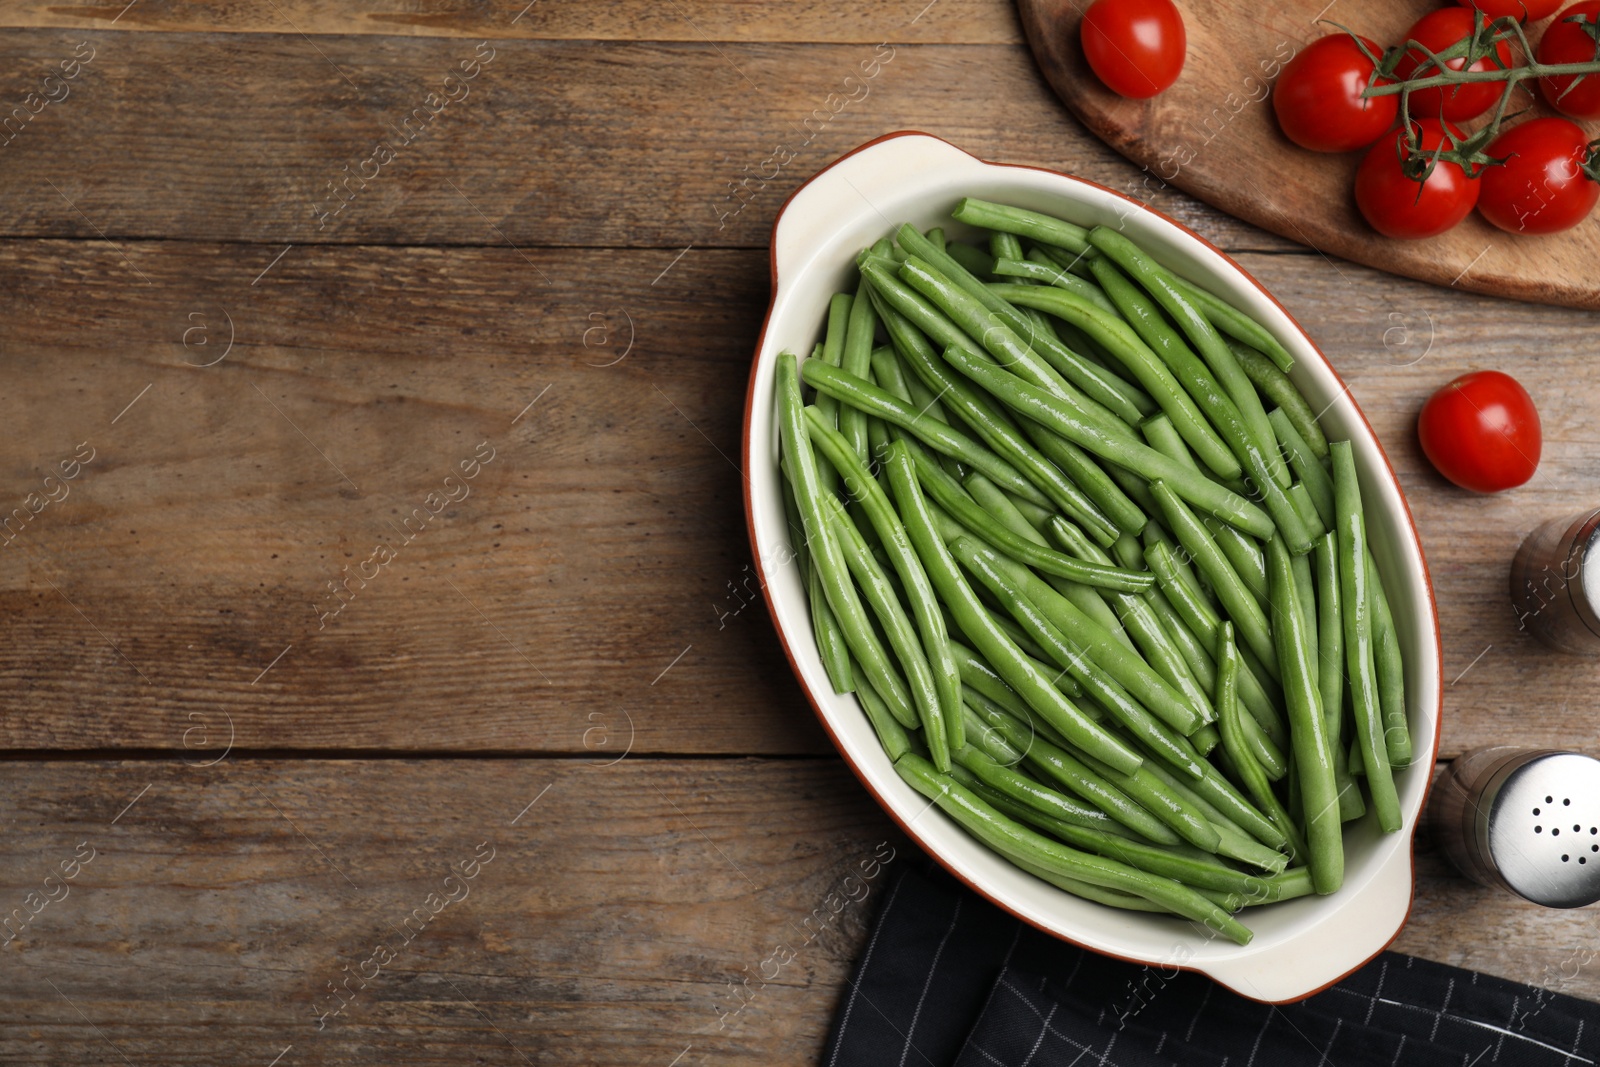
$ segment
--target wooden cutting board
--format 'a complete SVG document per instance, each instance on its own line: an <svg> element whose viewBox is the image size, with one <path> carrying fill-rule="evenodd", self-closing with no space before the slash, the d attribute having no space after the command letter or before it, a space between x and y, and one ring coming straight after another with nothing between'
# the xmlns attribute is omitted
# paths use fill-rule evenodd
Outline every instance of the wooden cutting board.
<svg viewBox="0 0 1600 1067"><path fill-rule="evenodd" d="M1528 301L1600 310L1600 215L1563 234L1539 237L1514 236L1495 229L1476 214L1442 237L1415 243L1380 237L1360 218L1350 189L1361 154L1329 155L1306 152L1289 142L1278 129L1268 93L1284 62L1321 34L1337 31L1318 18L1337 22L1382 43L1396 42L1417 17L1440 4L1421 0L1309 0L1260 5L1239 0L1182 0L1188 43L1186 66L1176 84L1152 101L1122 99L1104 87L1088 67L1079 44L1080 0L1017 0L1027 36L1044 75L1065 104L1089 129L1144 170L1119 191L1144 201L1168 183L1231 214L1318 251L1429 282Z"/></svg>

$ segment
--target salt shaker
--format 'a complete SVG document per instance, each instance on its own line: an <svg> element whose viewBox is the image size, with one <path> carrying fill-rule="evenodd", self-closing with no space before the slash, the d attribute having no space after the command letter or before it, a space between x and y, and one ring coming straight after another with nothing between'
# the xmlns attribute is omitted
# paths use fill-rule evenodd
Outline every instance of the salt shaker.
<svg viewBox="0 0 1600 1067"><path fill-rule="evenodd" d="M1600 900L1600 761L1575 752L1502 746L1472 750L1453 761L1436 786L1428 807L1434 834L1453 863L1463 874L1485 886L1503 889L1551 908L1580 908Z"/></svg>
<svg viewBox="0 0 1600 1067"><path fill-rule="evenodd" d="M1513 560L1510 577L1511 593L1519 629L1527 629L1550 647L1576 654L1600 654L1600 508L1568 520L1557 520L1542 525L1526 538Z"/></svg>

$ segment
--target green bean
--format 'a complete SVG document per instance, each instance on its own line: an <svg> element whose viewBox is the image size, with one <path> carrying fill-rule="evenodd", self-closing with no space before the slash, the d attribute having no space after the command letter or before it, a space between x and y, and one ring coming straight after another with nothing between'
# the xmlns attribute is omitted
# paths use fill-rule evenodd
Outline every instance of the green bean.
<svg viewBox="0 0 1600 1067"><path fill-rule="evenodd" d="M943 227L935 227L928 230L924 236L927 241L941 251L945 249L945 237Z"/></svg>
<svg viewBox="0 0 1600 1067"><path fill-rule="evenodd" d="M1318 684L1320 700L1331 753L1342 753L1346 747L1342 738L1345 665L1342 601L1337 531L1330 531L1320 538L1313 551L1318 619ZM1359 789L1349 773L1347 760L1334 758L1334 771L1339 794L1342 821L1348 822L1362 815L1366 808Z"/></svg>
<svg viewBox="0 0 1600 1067"><path fill-rule="evenodd" d="M828 428L821 416L808 409L810 438L839 473L846 489L855 496L881 541L893 568L903 584L906 601L910 604L934 697L934 713L918 709L929 734L936 732L933 722L943 723L949 747L960 747L960 725L949 720L959 717L961 683L957 665L948 648L946 633L934 590L887 495L839 432ZM887 634L894 645L905 615L901 609L895 618L882 620ZM915 683L923 668L907 663L907 679ZM928 746L937 758L944 748L930 735ZM909 655L896 647L903 660ZM904 629L898 638L904 645Z"/></svg>
<svg viewBox="0 0 1600 1067"><path fill-rule="evenodd" d="M888 391L817 360L807 360L801 367L801 376L821 394L833 396L908 431L929 447L945 455L953 457L981 471L1008 489L1040 504L1049 503L1048 499L1005 460L957 429L917 410Z"/></svg>
<svg viewBox="0 0 1600 1067"><path fill-rule="evenodd" d="M1372 593L1374 656L1380 702L1385 726L1385 743L1391 764L1397 768L1409 765L1412 760L1412 749L1405 704L1403 663L1399 643L1386 593L1377 571L1369 544L1365 557Z"/></svg>
<svg viewBox="0 0 1600 1067"><path fill-rule="evenodd" d="M1176 569L1188 586L1203 603L1213 610L1221 604L1209 584L1191 565L1191 559L1188 550L1179 545L1158 519L1152 521L1143 536L1145 544L1163 543L1172 555ZM1152 512L1158 516L1162 509L1146 483L1146 491Z"/></svg>
<svg viewBox="0 0 1600 1067"><path fill-rule="evenodd" d="M1085 256L1095 256L1087 242L1088 229L1042 213L967 197L962 199L951 213L956 220L985 229L1003 232L1057 246Z"/></svg>
<svg viewBox="0 0 1600 1067"><path fill-rule="evenodd" d="M1274 529L1272 520L1252 503L1215 482L1195 474L1142 442L1104 436L1064 401L1022 381L995 364L968 356L953 346L945 351L945 360L992 393L1007 406L1104 459L1151 480L1166 479L1179 496L1225 522L1257 536L1266 537Z"/></svg>
<svg viewBox="0 0 1600 1067"><path fill-rule="evenodd" d="M1024 500L1009 492L1002 489L1005 498L1016 512L1021 515L1028 524L1036 529L1042 528L1043 524L1057 513L1047 508L1040 507ZM967 484L967 480L963 478L963 485Z"/></svg>
<svg viewBox="0 0 1600 1067"><path fill-rule="evenodd" d="M1268 898L1250 903L1266 903L1289 900L1311 895L1315 892L1311 872L1308 867L1298 867L1264 878L1273 894Z"/></svg>
<svg viewBox="0 0 1600 1067"><path fill-rule="evenodd" d="M1248 442L1265 457L1265 469L1281 487L1290 481L1255 388L1209 323L1171 286L1170 276L1124 238L1109 231L1098 238L1114 251L1090 265L1097 279L1130 324L1150 348L1157 352L1219 431L1237 459L1259 478L1259 474L1240 448L1240 442ZM1162 311L1167 311L1184 335L1172 329ZM1118 265L1129 271L1133 281L1118 270Z"/></svg>
<svg viewBox="0 0 1600 1067"><path fill-rule="evenodd" d="M1265 397L1283 411L1316 459L1325 460L1328 455L1327 439L1308 401L1286 374L1254 348L1243 344L1234 343L1229 346L1244 372Z"/></svg>
<svg viewBox="0 0 1600 1067"><path fill-rule="evenodd" d="M841 369L860 378L868 378L871 372L871 355L877 323L876 316L867 293L867 282L863 278L851 304L840 365ZM867 414L855 408L846 406L838 410L838 428L858 457L865 461L869 457L866 424Z"/></svg>
<svg viewBox="0 0 1600 1067"><path fill-rule="evenodd" d="M949 256L918 239L910 226L902 226L898 234L902 245L911 255L900 274L987 348L992 343L986 335L996 324L1005 326L1036 351L1039 358L1062 377L1057 378L1047 373L1044 364L1033 364L1040 374L1035 384L1054 389L1053 382L1070 381L1095 403L1103 405L1106 413L1131 421L1143 414L1126 384L1067 348L1052 334L1038 334L1029 316L1037 312L1017 308L995 293L990 287ZM958 302L948 309L932 290L922 288L906 271L915 269L918 264L930 268L935 281L954 286L969 295L987 314L974 320L969 313L976 309L966 302Z"/></svg>
<svg viewBox="0 0 1600 1067"><path fill-rule="evenodd" d="M944 251L959 263L970 273L979 277L993 277L995 257L981 249L961 242L949 242Z"/></svg>
<svg viewBox="0 0 1600 1067"><path fill-rule="evenodd" d="M993 517L973 500L959 484L928 458L926 453L918 450L913 456L918 478L927 492L958 521L987 542L1016 559L1042 571L1090 586L1129 592L1138 592L1151 587L1154 581L1149 574L1085 563L1014 533Z"/></svg>
<svg viewBox="0 0 1600 1067"><path fill-rule="evenodd" d="M1109 528L1096 523L1088 524L1098 543L1109 545L1121 534L1139 534L1147 523L1147 515L1118 486L1089 453L1031 420L1022 419L1019 424L1023 432L1049 459L1059 466L1109 520Z"/></svg>
<svg viewBox="0 0 1600 1067"><path fill-rule="evenodd" d="M887 308L902 314L884 317L896 346L918 376L988 445L1017 468L1058 507L1090 524L1112 531L1115 525L1063 471L1039 454L1003 412L986 397L945 368L923 334L930 329L933 336L982 353L959 327L893 276L883 272L879 265L868 261L862 268ZM914 312L915 319L903 313Z"/></svg>
<svg viewBox="0 0 1600 1067"><path fill-rule="evenodd" d="M1295 855L1305 855L1306 847L1296 827L1272 790L1262 767L1256 760L1244 736L1244 720L1237 697L1237 684L1241 661L1234 643L1232 623L1224 623L1219 636L1216 703L1224 748L1233 762L1237 778L1243 782L1251 798L1286 837Z"/></svg>
<svg viewBox="0 0 1600 1067"><path fill-rule="evenodd" d="M1047 816L1043 828L1067 844L1194 887L1222 892L1247 894L1268 891L1260 877L1230 868L1210 858L1201 858L1166 847L1145 844L1113 831ZM1026 822L1030 813L1011 814L1000 804L995 804L1005 813ZM978 760L989 758L980 754Z"/></svg>
<svg viewBox="0 0 1600 1067"><path fill-rule="evenodd" d="M1202 774L1198 758L1189 745L1173 735L1119 684L1104 676L1083 652L1072 644L1025 594L1019 584L999 566L995 558L970 538L960 537L950 544L951 554L979 579L994 595L1002 600L1008 613L1057 665L1069 672L1085 690L1150 750L1191 776L1198 777Z"/></svg>
<svg viewBox="0 0 1600 1067"><path fill-rule="evenodd" d="M1198 752L1203 755L1207 755L1220 744L1220 735L1213 723L1207 723L1190 736L1190 741Z"/></svg>
<svg viewBox="0 0 1600 1067"><path fill-rule="evenodd" d="M1090 618L1047 583L1023 567L970 540L956 556L965 565L980 558L1001 572L1006 580L1017 585L1020 591L1067 640L1071 647L1083 653L1109 678L1125 689L1150 712L1173 729L1184 735L1191 733L1205 721L1200 712L1185 702L1180 694L1133 650L1119 641L1106 629ZM1079 678L1088 693L1096 693L1083 679Z"/></svg>
<svg viewBox="0 0 1600 1067"><path fill-rule="evenodd" d="M1244 640L1260 658L1267 659L1273 656L1271 630L1266 615L1222 553L1202 523L1165 482L1155 481L1150 487L1161 507L1165 521L1200 572L1207 580L1238 628Z"/></svg>
<svg viewBox="0 0 1600 1067"><path fill-rule="evenodd" d="M990 288L1009 302L1053 314L1086 333L1123 365L1174 423L1209 468L1223 478L1237 477L1242 471L1238 460L1208 423L1193 399L1170 369L1120 316L1111 314L1087 298L1058 288L995 285Z"/></svg>
<svg viewBox="0 0 1600 1067"><path fill-rule="evenodd" d="M995 360L1035 386L1067 401L1111 436L1134 437L1120 415L1067 380L1035 352L1009 323L1013 321L1025 331L1028 325L1017 310L979 283L973 281L987 301L964 289L920 258L912 255L901 267L898 275L958 328L962 336L951 335L940 323L941 334L929 335L944 345L954 346L976 357L985 350ZM1067 461L1068 473L1080 478L1085 477L1075 456ZM1125 409L1137 414L1137 409L1124 404ZM1135 525L1142 524L1142 516L1135 516ZM1071 355L1063 346L1061 352Z"/></svg>
<svg viewBox="0 0 1600 1067"><path fill-rule="evenodd" d="M1143 761L1137 753L1093 722L1052 685L1048 677L1033 667L991 619L959 570L939 534L929 507L921 492L904 442L896 442L891 448L886 463L896 502L913 544L926 567L933 584L968 639L1023 700L1080 749L1123 771L1132 771Z"/></svg>
<svg viewBox="0 0 1600 1067"><path fill-rule="evenodd" d="M874 351L872 358L873 373L876 383L901 400L915 405L919 411L941 422L949 421L937 399L912 375L907 374L904 364L892 347L887 346Z"/></svg>
<svg viewBox="0 0 1600 1067"><path fill-rule="evenodd" d="M1019 703L1016 710L1010 710L985 696L981 692L963 685L963 698L968 707L981 719L999 712L1007 714L1030 728L1036 737L1041 738L1058 747L1071 747L1069 743L1050 727L1043 719L1033 715L1025 706Z"/></svg>
<svg viewBox="0 0 1600 1067"><path fill-rule="evenodd" d="M912 749L905 727L894 716L870 683L858 663L851 661L850 666L855 682L855 690L864 711L891 762Z"/></svg>
<svg viewBox="0 0 1600 1067"><path fill-rule="evenodd" d="M1331 478L1281 407L1268 414L1269 422L1287 454L1290 465L1304 486L1325 526L1331 529L1336 522L1333 485Z"/></svg>
<svg viewBox="0 0 1600 1067"><path fill-rule="evenodd" d="M1287 743L1287 733L1277 707L1254 672L1246 665L1241 673L1239 691L1241 701L1249 712L1256 727L1246 727L1255 755L1273 781L1281 779L1288 769L1281 747ZM1145 599L1202 688L1215 689L1215 666L1210 654L1158 588L1145 595Z"/></svg>
<svg viewBox="0 0 1600 1067"><path fill-rule="evenodd" d="M1308 532L1314 541L1327 533L1329 528L1324 524L1307 487L1303 481L1296 481L1289 487L1288 494L1292 503L1304 522Z"/></svg>
<svg viewBox="0 0 1600 1067"><path fill-rule="evenodd" d="M1081 760L1068 749L1046 741L1024 723L1008 716L968 705L967 732L974 742L988 746L989 754L1017 763L1025 759L1032 768L1100 811L1135 835L1161 845L1177 845L1182 840L1173 828Z"/></svg>
<svg viewBox="0 0 1600 1067"><path fill-rule="evenodd" d="M1015 770L1014 765L998 760L987 752L970 744L953 754L956 763L968 770L993 789L1043 814L1065 821L1081 809L1081 805L1053 789ZM975 732L976 737L986 737L980 732Z"/></svg>
<svg viewBox="0 0 1600 1067"><path fill-rule="evenodd" d="M1206 528L1238 576L1258 602L1265 605L1267 596L1264 555L1251 539L1233 527L1208 517L1205 521ZM1199 471L1199 466L1165 414L1159 414L1144 421L1140 428L1150 445L1193 470Z"/></svg>
<svg viewBox="0 0 1600 1067"><path fill-rule="evenodd" d="M908 754L895 763L903 778L971 834L1001 854L1053 874L1145 898L1181 916L1203 923L1241 944L1248 944L1253 934L1205 896L1177 881L1145 872L1121 862L1074 849L1010 820L914 754Z"/></svg>
<svg viewBox="0 0 1600 1067"><path fill-rule="evenodd" d="M1259 435L1217 377L1185 345L1165 348L1160 354L1203 412L1261 494L1264 505L1295 555L1310 551L1310 537L1284 490L1288 478L1279 461L1276 465L1270 426L1263 421ZM1162 288L1160 268L1138 251L1121 234L1100 227L1090 235L1109 256L1137 273L1141 280L1170 295L1170 290ZM1138 316L1140 303L1131 285L1108 264L1096 262L1095 271L1110 295L1126 315ZM1194 312L1180 296L1167 307L1186 325L1196 320L1179 315L1185 309ZM1204 463L1217 469L1195 440L1184 434ZM1230 360L1232 355L1218 339L1214 348ZM1254 399L1255 393L1240 371L1241 386ZM1186 427L1175 419L1176 428L1182 433ZM1233 476L1217 470L1224 480ZM1150 308L1150 318L1159 314Z"/></svg>
<svg viewBox="0 0 1600 1067"><path fill-rule="evenodd" d="M1057 591L1092 619L1108 630L1131 650L1137 649L1124 630L1119 618L1094 587L1051 575L1046 579ZM980 474L976 479L968 477L964 483L977 501L996 519L1019 536L1048 547L1050 543L1033 523L1011 504L1010 500L994 489ZM1045 517L1045 521L1068 521L1052 514ZM1147 574L1142 568L1127 568L1135 573ZM949 535L954 536L963 531L956 530Z"/></svg>
<svg viewBox="0 0 1600 1067"><path fill-rule="evenodd" d="M1373 610L1371 573L1366 564L1366 534L1352 445L1347 441L1330 442L1336 502L1345 651L1355 727L1372 805L1380 827L1387 833L1401 828L1401 815L1386 744L1375 669L1372 627Z"/></svg>
<svg viewBox="0 0 1600 1067"><path fill-rule="evenodd" d="M1228 787L1231 796L1227 797L1231 807L1236 806L1249 813L1249 822L1254 829L1248 831L1198 791L1200 783L1183 779L1158 761L1148 761L1145 765L1153 776L1161 779L1173 793L1203 815L1219 834L1220 843L1215 854L1249 864L1261 870L1275 873L1287 867L1288 858L1276 849L1287 842L1277 828ZM1225 783L1213 769L1204 781ZM1260 837L1270 838L1275 844L1267 845ZM1210 792L1222 794L1213 785Z"/></svg>
<svg viewBox="0 0 1600 1067"><path fill-rule="evenodd" d="M810 564L803 522L790 479L785 469L781 478L783 501L790 542L794 549L794 555L810 608L810 619L819 654L833 690L841 694L855 690L854 673L850 668L848 648L837 621L827 603L816 568Z"/></svg>
<svg viewBox="0 0 1600 1067"><path fill-rule="evenodd" d="M807 536L807 544L826 599L837 620L852 653L856 656L874 687L903 724L918 721L905 682L900 679L875 633L852 583L838 539L833 534L818 473L818 465L807 432L808 420L800 400L800 381L793 354L780 351L776 365L777 408L782 452L789 464L792 482Z"/></svg>
<svg viewBox="0 0 1600 1067"><path fill-rule="evenodd" d="M965 701L966 697L965 689L970 689L1015 715L1025 715L1026 704L1004 681L1002 677L976 652L966 645L952 638L949 643L952 654L956 660L963 685Z"/></svg>
<svg viewBox="0 0 1600 1067"><path fill-rule="evenodd" d="M968 789L1008 817L1061 838L1060 827L1070 827L1075 830L1085 830L1122 840L1133 841L1133 835L1099 809L1071 797L1057 794L1075 812L1070 818L1053 816L1019 801L989 783L959 762L954 762L949 773L951 779Z"/></svg>
<svg viewBox="0 0 1600 1067"><path fill-rule="evenodd" d="M1110 599L1110 605L1148 664L1179 692L1181 696L1208 721L1214 715L1209 696L1193 675L1180 651L1174 646L1163 625L1143 596L1115 594ZM1059 516L1052 516L1047 527L1062 547L1085 561L1111 563L1110 557Z"/></svg>
<svg viewBox="0 0 1600 1067"><path fill-rule="evenodd" d="M1319 694L1311 677L1310 660L1288 547L1276 536L1267 543L1267 557L1277 652L1289 718L1294 760L1302 798L1307 845L1306 856L1318 894L1334 892L1343 882L1344 859L1338 795L1332 763L1333 759L1319 703Z"/></svg>
<svg viewBox="0 0 1600 1067"><path fill-rule="evenodd" d="M1274 335L1252 317L1229 304L1221 298L1176 275L1169 275L1174 284L1202 311L1217 330L1237 340L1271 353L1271 358L1277 369L1286 375L1295 363L1293 358Z"/></svg>
<svg viewBox="0 0 1600 1067"><path fill-rule="evenodd" d="M1082 296L1111 314L1120 314L1103 291L1093 283L1069 273L1055 264L1034 259L999 259L991 272L998 277L1022 279L1046 283Z"/></svg>
<svg viewBox="0 0 1600 1067"><path fill-rule="evenodd" d="M850 692L854 687L853 676L848 664L849 646L838 621L826 598L818 568L813 566L808 574L807 589L814 635L824 667L836 693Z"/></svg>
<svg viewBox="0 0 1600 1067"><path fill-rule="evenodd" d="M927 643L919 644L917 630L908 618L881 564L872 556L860 534L836 498L824 497L824 510L828 512L848 569L880 623L891 648L903 671L910 690L913 705L925 733L925 741L936 764L948 767L951 729L946 724L944 703L946 686L937 681L927 659ZM954 681L955 702L959 706L959 676ZM942 634L942 618L937 623Z"/></svg>
<svg viewBox="0 0 1600 1067"><path fill-rule="evenodd" d="M1320 638L1318 628L1318 610L1315 598L1316 587L1313 576L1310 554L1291 558L1291 565L1296 587L1296 598L1303 617L1308 648L1311 653L1310 666L1313 683L1318 687L1320 700Z"/></svg>
<svg viewBox="0 0 1600 1067"><path fill-rule="evenodd" d="M1004 258L1016 258L1021 256L1022 250L1021 242L1016 235L1000 230L992 230L989 235L989 252L995 259Z"/></svg>
<svg viewBox="0 0 1600 1067"><path fill-rule="evenodd" d="M837 293L831 298L826 322L825 339L822 347L821 358L830 365L837 367L841 366L848 327L849 317L853 307L854 297L848 293ZM836 414L824 405L824 414Z"/></svg>
<svg viewBox="0 0 1600 1067"><path fill-rule="evenodd" d="M1216 854L1221 845L1221 835L1198 806L1187 801L1184 796L1167 784L1167 779L1154 774L1150 768L1158 761L1148 761L1132 774L1121 774L1101 765L1090 757L1084 757L1083 762L1089 769L1126 794L1176 832L1186 843L1208 854ZM1196 782L1185 779L1192 787Z"/></svg>

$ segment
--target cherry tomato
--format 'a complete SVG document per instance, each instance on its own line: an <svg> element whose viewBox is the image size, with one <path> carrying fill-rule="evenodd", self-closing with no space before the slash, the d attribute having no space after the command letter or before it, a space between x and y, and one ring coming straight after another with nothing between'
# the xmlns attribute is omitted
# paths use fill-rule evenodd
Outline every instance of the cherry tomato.
<svg viewBox="0 0 1600 1067"><path fill-rule="evenodd" d="M1543 446L1540 419L1528 392L1513 378L1499 371L1479 371L1460 376L1436 392L1424 405L1418 419L1418 435L1423 451L1442 475L1460 487L1482 493L1492 493L1522 485L1534 475Z"/></svg>
<svg viewBox="0 0 1600 1067"><path fill-rule="evenodd" d="M1520 18L1526 17L1527 22L1539 21L1549 16L1559 8L1561 0L1456 0L1461 6L1475 8L1491 18L1510 16Z"/></svg>
<svg viewBox="0 0 1600 1067"><path fill-rule="evenodd" d="M1394 122L1398 111L1398 96L1361 97L1376 66L1348 35L1341 32L1319 38L1295 56L1285 67L1273 92L1273 106L1280 126L1287 137L1301 147L1320 152L1345 152L1374 143ZM1361 39L1375 56L1383 50L1369 39Z"/></svg>
<svg viewBox="0 0 1600 1067"><path fill-rule="evenodd" d="M1479 212L1492 224L1511 233L1544 234L1570 229L1586 218L1600 197L1600 185L1588 178L1581 168L1588 155L1587 136L1581 128L1566 119L1547 117L1527 121L1500 134L1486 149L1490 156L1507 160L1503 165L1487 167L1480 180Z"/></svg>
<svg viewBox="0 0 1600 1067"><path fill-rule="evenodd" d="M1485 112L1498 101L1504 88L1504 82L1483 82L1452 87L1416 90L1411 93L1409 107L1412 118L1440 118L1457 122L1472 119ZM1415 41L1436 54L1472 35L1476 15L1471 9L1456 7L1434 10L1417 21L1405 35L1405 40ZM1417 75L1420 68L1426 66L1422 76L1438 72L1437 68L1419 52L1409 48L1395 72L1398 79L1404 80ZM1494 50L1498 65L1487 56L1472 64L1471 72L1510 68L1513 61L1509 44L1501 41ZM1453 70L1463 70L1464 58L1445 60L1445 66Z"/></svg>
<svg viewBox="0 0 1600 1067"><path fill-rule="evenodd" d="M1172 85L1183 68L1186 50L1186 33L1182 17L1171 0L1095 0L1084 17L1081 29L1081 42L1089 64L1101 81L1120 96L1142 99L1155 96Z"/></svg>
<svg viewBox="0 0 1600 1067"><path fill-rule="evenodd" d="M1419 189L1419 183L1406 176L1401 167L1399 144L1405 133L1399 130L1371 147L1358 168L1355 183L1355 197L1362 214L1373 227L1385 236L1400 239L1421 239L1444 233L1459 223L1475 207L1479 194L1479 180L1469 178L1457 163L1440 162ZM1437 120L1413 120L1414 127L1420 128L1422 150L1431 151L1444 142L1444 128ZM1460 137L1460 132L1451 127L1451 132Z"/></svg>
<svg viewBox="0 0 1600 1067"><path fill-rule="evenodd" d="M1537 47L1537 58L1540 63L1566 63L1594 61L1600 55L1600 45L1582 26L1566 21L1572 17L1583 16L1592 20L1600 16L1600 0L1589 0L1567 7L1547 28ZM1600 74L1549 77L1539 79L1541 91L1547 102L1557 110L1574 118L1585 119L1600 118Z"/></svg>

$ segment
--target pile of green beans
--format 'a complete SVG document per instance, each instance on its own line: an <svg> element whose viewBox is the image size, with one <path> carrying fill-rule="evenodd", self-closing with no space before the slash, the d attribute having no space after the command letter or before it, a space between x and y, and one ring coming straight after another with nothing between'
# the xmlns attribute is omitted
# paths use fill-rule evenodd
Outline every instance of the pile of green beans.
<svg viewBox="0 0 1600 1067"><path fill-rule="evenodd" d="M977 839L1039 879L1106 906L1181 915L1244 945L1252 934L1233 914L1242 908L1340 888L1344 873L1344 824L1368 816L1385 833L1402 827L1394 773L1411 762L1403 665L1391 608L1370 550L1352 443L1329 440L1289 375L1293 357L1264 326L1200 286L1173 274L1121 233L969 197L951 214L984 235L982 248L904 225L859 255L856 289L833 296L812 357L777 356L776 397L786 512L821 658L836 692L853 692L901 777Z"/></svg>

